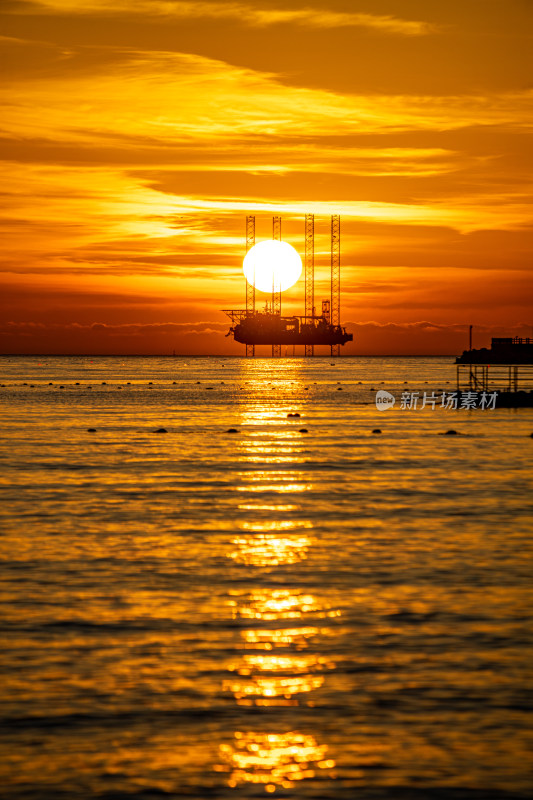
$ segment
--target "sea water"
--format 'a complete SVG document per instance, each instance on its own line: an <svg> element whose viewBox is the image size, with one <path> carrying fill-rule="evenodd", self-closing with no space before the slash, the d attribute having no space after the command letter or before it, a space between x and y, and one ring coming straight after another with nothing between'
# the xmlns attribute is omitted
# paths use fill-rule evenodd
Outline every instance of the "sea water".
<svg viewBox="0 0 533 800"><path fill-rule="evenodd" d="M124 800L284 797L358 800L527 798L531 792L531 570L533 409L486 409L402 408L401 392L452 393L456 385L452 358L319 358L315 359L4 357L0 360L2 446L0 453L2 691L1 797ZM377 410L376 391L387 390L398 399L393 409Z"/></svg>

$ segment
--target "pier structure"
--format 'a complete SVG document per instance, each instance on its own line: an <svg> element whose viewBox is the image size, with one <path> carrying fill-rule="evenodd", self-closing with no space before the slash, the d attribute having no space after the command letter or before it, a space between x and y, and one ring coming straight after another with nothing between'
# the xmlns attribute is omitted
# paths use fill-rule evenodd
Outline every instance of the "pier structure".
<svg viewBox="0 0 533 800"><path fill-rule="evenodd" d="M470 348L456 358L457 378L457 390L467 389L477 391L497 390L510 393L533 388L533 338L512 337L502 338L492 338L490 348L472 349L472 329L470 329Z"/></svg>
<svg viewBox="0 0 533 800"><path fill-rule="evenodd" d="M271 345L272 357L281 357L281 345L292 346L294 352L296 345L303 345L306 358L314 356L316 345L329 345L331 357L340 356L340 347L353 340L353 334L346 333L340 322L341 285L340 280L340 215L331 216L330 298L322 300L320 316L316 313L314 291L314 274L315 266L314 251L315 219L314 214L306 214L304 233L304 314L282 317L281 312L281 293L273 284L270 307L266 306L264 310L256 310L256 292L254 284L246 279L246 309L224 310L232 323L228 335L233 335L235 341L245 344L247 357L255 357L255 345ZM255 216L249 214L246 218L246 233L245 246L246 254L256 243ZM281 241L281 216L273 216L272 238Z"/></svg>

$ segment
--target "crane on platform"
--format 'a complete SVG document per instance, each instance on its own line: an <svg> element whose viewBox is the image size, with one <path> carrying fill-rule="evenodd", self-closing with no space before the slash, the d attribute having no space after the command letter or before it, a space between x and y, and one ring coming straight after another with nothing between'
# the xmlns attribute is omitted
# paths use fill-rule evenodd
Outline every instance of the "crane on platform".
<svg viewBox="0 0 533 800"><path fill-rule="evenodd" d="M255 215L248 215L246 218L246 254L255 244ZM254 282L249 282L246 278L246 314L255 315L255 286ZM252 343L246 343L246 357L254 357L255 353L255 345Z"/></svg>
<svg viewBox="0 0 533 800"><path fill-rule="evenodd" d="M314 214L305 214L305 310L306 324L314 315ZM305 344L305 357L314 355L314 344Z"/></svg>
<svg viewBox="0 0 533 800"><path fill-rule="evenodd" d="M278 285L276 288L273 277L272 298L272 314L275 315L281 316L281 291ZM281 241L281 216L273 216L273 240ZM281 343L272 343L272 357L281 357Z"/></svg>

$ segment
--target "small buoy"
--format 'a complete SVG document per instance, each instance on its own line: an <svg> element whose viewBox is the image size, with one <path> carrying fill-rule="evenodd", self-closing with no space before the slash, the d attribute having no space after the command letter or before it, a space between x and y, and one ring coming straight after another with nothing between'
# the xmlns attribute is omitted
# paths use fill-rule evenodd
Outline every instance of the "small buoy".
<svg viewBox="0 0 533 800"><path fill-rule="evenodd" d="M167 430L163 428L160 428L156 430L155 433L165 433L169 432Z"/></svg>
<svg viewBox="0 0 533 800"><path fill-rule="evenodd" d="M30 385L30 388L35 388L34 385Z"/></svg>
<svg viewBox="0 0 533 800"><path fill-rule="evenodd" d="M382 433L381 429L376 429L378 428L372 430L373 435L374 434L380 434Z"/></svg>
<svg viewBox="0 0 533 800"><path fill-rule="evenodd" d="M237 429L233 428L231 428L226 431L229 433L236 433L238 432Z"/></svg>
<svg viewBox="0 0 533 800"><path fill-rule="evenodd" d="M309 387L304 387L304 390L307 391L309 390Z"/></svg>
<svg viewBox="0 0 533 800"><path fill-rule="evenodd" d="M334 366L335 365L334 362L330 362L330 366Z"/></svg>
<svg viewBox="0 0 533 800"><path fill-rule="evenodd" d="M90 390L92 389L92 386L87 386L86 388Z"/></svg>
<svg viewBox="0 0 533 800"><path fill-rule="evenodd" d="M131 382L128 382L127 385L131 385Z"/></svg>
<svg viewBox="0 0 533 800"><path fill-rule="evenodd" d="M196 384L201 384L201 381L197 381Z"/></svg>
<svg viewBox="0 0 533 800"><path fill-rule="evenodd" d="M75 385L78 386L81 384L78 382L77 381Z"/></svg>
<svg viewBox="0 0 533 800"><path fill-rule="evenodd" d="M96 432L96 429L92 428L90 428L86 430L88 431L86 432Z"/></svg>
<svg viewBox="0 0 533 800"><path fill-rule="evenodd" d="M105 381L103 382L102 383L101 385L107 385Z"/></svg>
<svg viewBox="0 0 533 800"><path fill-rule="evenodd" d="M205 387L207 391L208 390L213 390L214 387Z"/></svg>
<svg viewBox="0 0 533 800"><path fill-rule="evenodd" d="M21 384L24 386L28 386L28 384L26 383Z"/></svg>
<svg viewBox="0 0 533 800"><path fill-rule="evenodd" d="M301 433L308 433L308 429L303 428L298 431Z"/></svg>
<svg viewBox="0 0 533 800"><path fill-rule="evenodd" d="M225 382L223 381L221 381L221 385L225 385Z"/></svg>
<svg viewBox="0 0 533 800"><path fill-rule="evenodd" d="M342 387L337 387L338 392L339 391L342 391L343 390Z"/></svg>
<svg viewBox="0 0 533 800"><path fill-rule="evenodd" d="M369 391L375 391L374 387L370 387Z"/></svg>
<svg viewBox="0 0 533 800"><path fill-rule="evenodd" d="M50 381L48 385L53 385L52 381L51 383Z"/></svg>
<svg viewBox="0 0 533 800"><path fill-rule="evenodd" d="M453 429L449 429L451 430L446 431L444 435L458 435L457 431Z"/></svg>
<svg viewBox="0 0 533 800"><path fill-rule="evenodd" d="M153 382L148 382L148 385L153 385Z"/></svg>
<svg viewBox="0 0 533 800"><path fill-rule="evenodd" d="M175 381L173 381L173 385L177 385L177 382Z"/></svg>
<svg viewBox="0 0 533 800"><path fill-rule="evenodd" d="M300 416L301 415L297 412L293 413L288 413L287 416L288 418L295 417L299 418Z"/></svg>
<svg viewBox="0 0 533 800"><path fill-rule="evenodd" d="M62 385L59 386L60 389L64 389L65 387Z"/></svg>
<svg viewBox="0 0 533 800"><path fill-rule="evenodd" d="M533 433L531 433L530 436L530 438L533 438Z"/></svg>

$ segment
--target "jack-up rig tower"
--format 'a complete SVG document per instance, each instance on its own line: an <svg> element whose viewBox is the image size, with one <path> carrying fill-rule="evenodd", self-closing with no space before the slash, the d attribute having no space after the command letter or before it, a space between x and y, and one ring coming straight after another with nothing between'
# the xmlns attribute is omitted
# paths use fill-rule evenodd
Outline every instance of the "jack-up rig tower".
<svg viewBox="0 0 533 800"><path fill-rule="evenodd" d="M305 314L288 317L281 316L281 292L273 289L270 309L255 311L255 285L246 279L246 309L224 311L233 322L228 335L233 334L235 341L245 344L247 357L255 356L255 345L272 345L272 357L281 357L281 345L304 345L306 356L314 356L314 345L325 345L331 347L331 356L340 356L340 345L353 340L353 335L348 333L340 324L340 215L331 215L331 285L330 298L322 301L321 314L317 316L314 304L314 245L315 223L313 214L305 214L305 254L304 267L305 289ZM255 216L246 216L246 254L255 244ZM273 216L273 239L281 240L281 216Z"/></svg>

